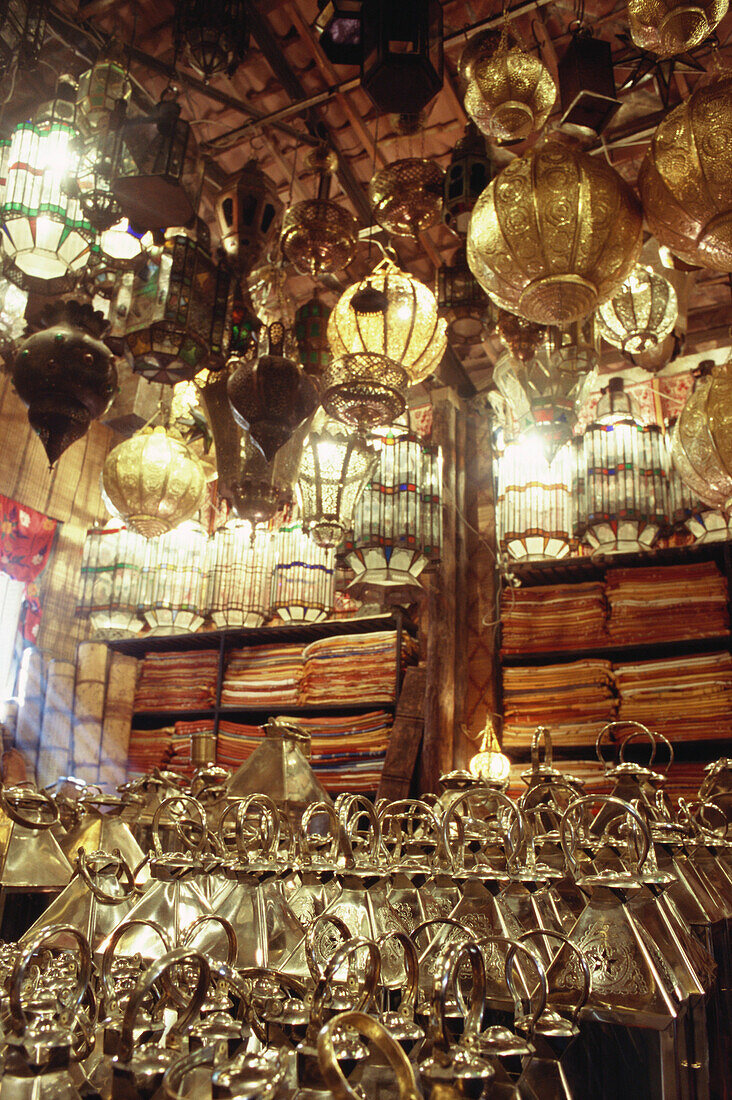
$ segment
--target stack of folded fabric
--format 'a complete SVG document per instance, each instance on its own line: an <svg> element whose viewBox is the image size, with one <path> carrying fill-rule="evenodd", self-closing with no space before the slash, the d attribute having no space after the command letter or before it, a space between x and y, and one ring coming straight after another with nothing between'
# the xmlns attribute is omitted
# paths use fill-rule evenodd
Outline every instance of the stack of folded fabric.
<svg viewBox="0 0 732 1100"><path fill-rule="evenodd" d="M166 762L166 768L191 779L195 769L192 760L192 737L203 734L213 735L214 724L213 719L206 719L195 721L182 721L176 722L171 736L169 753Z"/></svg>
<svg viewBox="0 0 732 1100"><path fill-rule="evenodd" d="M219 653L217 649L200 649L180 652L149 652L144 657L136 690L134 708L136 712L203 710L213 708L215 701Z"/></svg>
<svg viewBox="0 0 732 1100"><path fill-rule="evenodd" d="M222 688L221 705L225 707L293 706L298 704L303 665L303 650L300 644L280 644L255 646L232 650L227 663Z"/></svg>
<svg viewBox="0 0 732 1100"><path fill-rule="evenodd" d="M505 752L529 747L536 727L542 725L549 729L554 747L593 745L602 727L615 717L616 702L614 697L612 667L609 661L597 659L586 659L577 661L534 668L503 668L504 720L502 747Z"/></svg>
<svg viewBox="0 0 732 1100"><path fill-rule="evenodd" d="M263 734L263 728L253 725L244 725L221 719L219 723L216 747L216 763L236 770L251 754L261 741Z"/></svg>
<svg viewBox="0 0 732 1100"><path fill-rule="evenodd" d="M670 741L723 740L732 738L732 656L727 651L696 656L688 656L614 665L614 676L620 699L618 718L642 722L653 731L665 735Z"/></svg>
<svg viewBox="0 0 732 1100"><path fill-rule="evenodd" d="M396 689L396 631L384 631L375 633L337 636L319 640L308 645L303 652L305 663L302 682L301 703L310 705L390 702L394 700ZM402 663L406 664L416 656L417 649L415 641L405 632L402 636Z"/></svg>
<svg viewBox="0 0 732 1100"><path fill-rule="evenodd" d="M166 766L170 753L172 739L174 732L174 727L166 727L154 730L131 729L129 743L127 761L128 774L140 775L149 773L156 767Z"/></svg>
<svg viewBox="0 0 732 1100"><path fill-rule="evenodd" d="M502 640L502 653L509 654L596 648L609 644L605 628L605 605L602 583L542 586L508 590L504 597L501 614Z"/></svg>
<svg viewBox="0 0 732 1100"><path fill-rule="evenodd" d="M608 570L606 576L606 594L609 607L608 631L611 643L621 645L719 636L729 632L727 582L713 561L674 566L656 566Z"/></svg>

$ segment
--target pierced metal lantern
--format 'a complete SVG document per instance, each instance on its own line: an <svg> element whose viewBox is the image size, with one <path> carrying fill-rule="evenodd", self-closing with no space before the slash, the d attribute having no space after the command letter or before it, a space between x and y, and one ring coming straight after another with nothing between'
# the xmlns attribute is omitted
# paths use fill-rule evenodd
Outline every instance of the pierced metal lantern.
<svg viewBox="0 0 732 1100"><path fill-rule="evenodd" d="M319 44L328 59L334 64L359 65L362 57L362 26L364 0L318 0L319 13L314 24L320 30Z"/></svg>
<svg viewBox="0 0 732 1100"><path fill-rule="evenodd" d="M541 324L562 324L582 317L611 296L635 264L642 244L642 214L637 200L627 183L600 158L590 156L575 143L550 140L514 160L495 178L478 201L472 215L467 245L468 262L475 276L492 299L503 308Z"/></svg>
<svg viewBox="0 0 732 1100"><path fill-rule="evenodd" d="M121 516L128 527L150 539L171 530L194 515L202 503L206 484L204 467L176 429L157 426L144 428L111 450L106 459L102 472L102 487L111 510Z"/></svg>
<svg viewBox="0 0 732 1100"><path fill-rule="evenodd" d="M369 197L376 222L392 235L417 238L420 232L438 223L442 216L444 181L445 173L437 163L427 158L407 158L393 162L377 171L369 183Z"/></svg>
<svg viewBox="0 0 732 1100"><path fill-rule="evenodd" d="M454 147L446 173L443 204L443 217L448 226L463 237L467 235L472 211L478 199L489 183L493 173L492 160L487 151L485 139L475 124L469 120L464 134Z"/></svg>
<svg viewBox="0 0 732 1100"><path fill-rule="evenodd" d="M573 538L573 501L572 492L575 481L574 467L576 463L575 449L569 441L561 447L549 462L539 439L529 437L508 445L496 461L497 496L496 501L497 536L500 549L516 560L559 559L569 554Z"/></svg>
<svg viewBox="0 0 732 1100"><path fill-rule="evenodd" d="M338 546L352 522L354 508L377 461L377 454L365 440L339 422L328 418L326 413L320 410L316 413L303 445L296 488L297 499L304 528L318 545L325 548Z"/></svg>
<svg viewBox="0 0 732 1100"><path fill-rule="evenodd" d="M184 226L196 215L202 181L203 169L189 123L180 117L180 105L171 100L162 100L149 115L133 115L129 113L121 125L112 181L112 189L126 216L142 229L165 229L171 226Z"/></svg>
<svg viewBox="0 0 732 1100"><path fill-rule="evenodd" d="M355 352L332 360L322 379L322 406L333 418L362 431L380 426L387 426L392 423L404 412L406 405L405 391L408 383L407 373L400 365L382 355L366 352Z"/></svg>
<svg viewBox="0 0 732 1100"><path fill-rule="evenodd" d="M17 344L23 336L26 326L25 312L28 299L28 294L5 277L0 277L0 356L5 364L9 364Z"/></svg>
<svg viewBox="0 0 732 1100"><path fill-rule="evenodd" d="M271 611L287 622L316 622L327 617L333 609L335 593L335 549L322 547L305 533L302 522L296 521L281 526L275 533L275 550L276 558L272 587Z"/></svg>
<svg viewBox="0 0 732 1100"><path fill-rule="evenodd" d="M358 352L366 352L384 356L403 367L412 386L421 382L437 368L446 350L446 322L438 316L437 302L433 293L421 282L388 260L383 260L367 278L347 289L335 305L328 322L328 340L334 358Z"/></svg>
<svg viewBox="0 0 732 1100"><path fill-rule="evenodd" d="M192 521L185 521L173 530L147 540L141 607L152 636L185 633L197 630L203 623L207 613L206 602L208 560L208 539L206 531L200 524Z"/></svg>
<svg viewBox="0 0 732 1100"><path fill-rule="evenodd" d="M187 0L176 6L175 27L175 38L187 61L206 83L216 74L223 73L232 76L244 58L249 46L249 28L247 8L243 0Z"/></svg>
<svg viewBox="0 0 732 1100"><path fill-rule="evenodd" d="M19 65L27 65L38 59L44 42L47 20L47 7L46 0L6 0L0 7L0 75L4 75L15 60Z"/></svg>
<svg viewBox="0 0 732 1100"><path fill-rule="evenodd" d="M313 412L317 403L317 390L313 382L294 361L284 356L285 326L279 321L268 328L268 354L259 356L257 360L238 360L227 384L228 395L234 417L262 449L267 460L271 460L277 451L290 437L295 428Z"/></svg>
<svg viewBox="0 0 732 1100"><path fill-rule="evenodd" d="M699 45L711 35L728 10L728 0L694 0L693 4L685 0L628 0L628 18L631 37L636 45L664 59L687 51Z"/></svg>
<svg viewBox="0 0 732 1100"><path fill-rule="evenodd" d="M495 331L497 310L469 269L465 247L459 247L450 265L443 265L437 272L437 301L440 312L447 322L447 333L451 343L463 345L477 342Z"/></svg>
<svg viewBox="0 0 732 1100"><path fill-rule="evenodd" d="M714 366L702 364L703 369L679 416L672 434L672 455L674 466L684 481L696 494L701 501L715 508L732 511L732 449L729 445L727 425L732 405L732 370L729 364Z"/></svg>
<svg viewBox="0 0 732 1100"><path fill-rule="evenodd" d="M724 507L729 497L723 493L710 494L708 487L697 473L683 449L676 440L677 421L665 437L667 449L666 466L669 488L669 511L674 526L692 534L697 544L732 540L732 513ZM716 502L716 507L700 496L700 492L708 498L713 495Z"/></svg>
<svg viewBox="0 0 732 1100"><path fill-rule="evenodd" d="M581 26L572 33L571 40L558 64L558 80L562 114L561 121L563 126L569 126L586 134L600 134L621 105L616 96L616 92L610 42L593 37L589 28Z"/></svg>
<svg viewBox="0 0 732 1100"><path fill-rule="evenodd" d="M276 540L274 532L262 527L253 528L250 523L232 519L215 531L210 542L208 607L209 613L217 628L259 627L269 617L276 555Z"/></svg>
<svg viewBox="0 0 732 1100"><path fill-rule="evenodd" d="M122 525L109 524L103 528L95 528L88 531L84 546L81 570L81 585L76 615L89 618L95 638L109 639L135 635L141 631L144 625L138 613L142 597L143 572L145 564L147 539Z"/></svg>
<svg viewBox="0 0 732 1100"><path fill-rule="evenodd" d="M609 300L598 307L596 314L600 335L611 344L629 355L641 354L660 344L673 330L678 314L676 291L668 280L648 266L637 264L620 287Z"/></svg>
<svg viewBox="0 0 732 1100"><path fill-rule="evenodd" d="M21 123L13 132L8 157L7 179L0 214L5 255L26 275L46 281L81 271L88 261L94 234L71 190L77 162L75 116L75 85L66 78L59 78L55 99L43 105L32 120Z"/></svg>
<svg viewBox="0 0 732 1100"><path fill-rule="evenodd" d="M98 232L108 229L122 218L122 208L112 189L112 179L117 143L115 134L104 131L90 136L81 141L79 147L80 151L75 176L76 189L83 214L93 228Z"/></svg>
<svg viewBox="0 0 732 1100"><path fill-rule="evenodd" d="M216 199L216 215L223 247L230 262L239 274L247 275L263 258L276 239L281 223L282 206L274 183L258 166L254 160L250 160L232 182L221 190Z"/></svg>
<svg viewBox="0 0 732 1100"><path fill-rule="evenodd" d="M542 128L552 110L556 97L556 88L552 77L540 57L526 51L516 43L510 44L505 34L495 52L489 56L478 57L472 67L473 77L469 83L465 98L466 110L481 131L499 144L523 140Z"/></svg>
<svg viewBox="0 0 732 1100"><path fill-rule="evenodd" d="M101 52L94 64L79 77L76 101L79 125L84 130L93 133L105 132L109 129L115 116L119 111L119 105L129 102L132 88L124 61L122 48L114 42L110 48Z"/></svg>
<svg viewBox="0 0 732 1100"><path fill-rule="evenodd" d="M443 28L442 7L438 0L400 0L399 4L390 0L364 0L363 17L363 53L361 65L361 84L380 113L416 114L425 107L441 89L443 80Z"/></svg>
<svg viewBox="0 0 732 1100"><path fill-rule="evenodd" d="M353 215L338 204L329 200L331 177L337 166L337 157L329 148L312 150L308 158L308 167L318 173L317 198L297 203L286 210L283 220L281 243L283 255L303 273L313 275L340 270L354 259L359 225Z"/></svg>
<svg viewBox="0 0 732 1100"><path fill-rule="evenodd" d="M301 364L306 373L318 379L332 360L327 338L327 323L332 309L317 295L299 307L295 315L294 333Z"/></svg>

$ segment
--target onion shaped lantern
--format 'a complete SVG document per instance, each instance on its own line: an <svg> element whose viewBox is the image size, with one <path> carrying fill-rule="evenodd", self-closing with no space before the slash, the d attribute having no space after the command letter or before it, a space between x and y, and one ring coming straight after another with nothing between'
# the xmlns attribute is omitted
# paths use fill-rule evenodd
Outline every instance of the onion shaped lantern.
<svg viewBox="0 0 732 1100"><path fill-rule="evenodd" d="M75 85L63 76L59 80L55 99L40 108L33 120L21 123L12 134L8 157L6 183L0 214L5 255L26 275L45 281L78 272L87 264L94 235L92 228L84 216L78 199L71 194L78 155L75 150Z"/></svg>
<svg viewBox="0 0 732 1100"><path fill-rule="evenodd" d="M676 291L669 281L649 267L637 264L609 301L598 307L596 314L600 335L608 342L629 355L639 355L659 345L673 330L678 314Z"/></svg>
<svg viewBox="0 0 732 1100"><path fill-rule="evenodd" d="M245 56L249 45L249 29L246 5L243 0L188 0L176 6L175 38L187 61L206 83L216 74L223 73L232 76Z"/></svg>
<svg viewBox="0 0 732 1100"><path fill-rule="evenodd" d="M732 110L732 74L721 74L704 86L698 86L686 100L667 114L656 130L639 174L639 189L649 229L662 245L683 262L727 273L732 269L732 146L728 139L728 125Z"/></svg>
<svg viewBox="0 0 732 1100"><path fill-rule="evenodd" d="M325 548L338 546L352 523L354 508L379 457L362 437L346 428L343 424L331 419L321 410L315 416L303 444L296 488L297 499L304 528L318 545Z"/></svg>
<svg viewBox="0 0 732 1100"><path fill-rule="evenodd" d="M437 302L433 293L422 283L411 275L402 271L389 260L383 260L365 280L348 288L336 303L328 321L328 340L334 358L354 353L366 352L384 356L399 365L406 371L410 385L416 385L430 375L439 365L447 347L446 321L438 316Z"/></svg>
<svg viewBox="0 0 732 1100"><path fill-rule="evenodd" d="M514 160L488 186L473 210L467 242L468 261L474 274L491 298L501 307L540 324L560 324L581 318L610 297L632 270L642 245L642 211L632 191L620 176L599 158L591 157L576 144L552 140Z"/></svg>
<svg viewBox="0 0 732 1100"><path fill-rule="evenodd" d="M394 422L405 410L406 402L404 394L407 384L407 375L402 367L385 357L366 352L356 352L333 360L322 378L322 405L333 418L363 431L378 426L386 426Z"/></svg>
<svg viewBox="0 0 732 1100"><path fill-rule="evenodd" d="M224 250L229 261L239 274L246 275L261 261L275 240L280 228L282 208L275 184L253 160L248 162L232 183L222 189L216 200L216 216Z"/></svg>
<svg viewBox="0 0 732 1100"><path fill-rule="evenodd" d="M661 58L666 58L689 51L699 45L711 35L728 10L728 0L694 0L693 4L685 0L628 0L628 19L631 38L638 48L652 52Z"/></svg>
<svg viewBox="0 0 732 1100"><path fill-rule="evenodd" d="M724 364L712 367L696 380L695 386L679 416L673 430L671 452L674 466L683 480L701 501L715 508L732 510L732 447L727 423L732 407L732 365Z"/></svg>
<svg viewBox="0 0 732 1100"><path fill-rule="evenodd" d="M141 600L147 541L139 534L121 525L110 524L106 527L91 529L87 534L83 553L81 571L81 588L76 612L77 616L88 617L95 637L109 639L135 635L143 629L143 622L138 615Z"/></svg>
<svg viewBox="0 0 732 1100"><path fill-rule="evenodd" d="M424 230L438 223L442 217L445 172L437 163L426 158L408 158L393 162L378 170L371 179L369 186L369 197L376 222L392 235L415 238Z"/></svg>
<svg viewBox="0 0 732 1100"><path fill-rule="evenodd" d="M114 448L107 456L102 473L102 485L105 496L112 510L121 516L128 527L148 538L153 538L173 529L196 513L204 497L206 477L203 465L175 429L157 426L144 428Z"/></svg>
<svg viewBox="0 0 732 1100"><path fill-rule="evenodd" d="M477 57L472 67L473 77L469 83L465 98L466 110L481 131L493 141L500 144L523 140L543 127L551 112L556 98L556 87L550 73L539 57L527 52L517 44L510 44L505 34L494 54Z"/></svg>
<svg viewBox="0 0 732 1100"><path fill-rule="evenodd" d="M318 174L317 198L297 203L286 211L283 220L281 243L283 255L303 273L313 275L340 270L353 260L356 248L358 225L353 215L338 204L329 200L331 178L337 166L337 158L333 151L325 147L314 150L308 157L307 166Z"/></svg>

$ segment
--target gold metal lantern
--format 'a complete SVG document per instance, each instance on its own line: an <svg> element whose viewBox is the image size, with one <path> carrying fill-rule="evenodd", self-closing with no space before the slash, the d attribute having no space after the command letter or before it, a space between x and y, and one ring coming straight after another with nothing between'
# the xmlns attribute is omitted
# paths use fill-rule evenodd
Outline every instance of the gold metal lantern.
<svg viewBox="0 0 732 1100"><path fill-rule="evenodd" d="M468 262L479 283L499 306L540 324L562 324L582 317L609 298L629 274L639 254L642 242L642 213L636 197L623 179L605 162L584 152L577 143L550 140L511 162L488 186L473 210L467 242Z"/></svg>
<svg viewBox="0 0 732 1100"><path fill-rule="evenodd" d="M357 352L332 360L322 379L322 403L327 412L337 420L362 430L391 424L403 413L406 406L404 394L407 383L407 374L401 366L384 356L366 352Z"/></svg>
<svg viewBox="0 0 732 1100"><path fill-rule="evenodd" d="M636 45L664 59L687 51L699 45L710 36L728 10L728 0L669 0L628 0L628 19L631 38Z"/></svg>
<svg viewBox="0 0 732 1100"><path fill-rule="evenodd" d="M732 116L732 74L726 72L704 86L698 86L688 99L667 114L657 128L639 174L639 188L648 227L661 244L686 264L701 266L726 273L732 270L732 143L729 135Z"/></svg>
<svg viewBox="0 0 732 1100"><path fill-rule="evenodd" d="M674 465L683 480L703 502L718 508L729 509L732 505L732 434L729 426L732 421L732 363L711 367L710 372L698 379L693 390L680 414L673 431L671 452Z"/></svg>
<svg viewBox="0 0 732 1100"><path fill-rule="evenodd" d="M328 339L334 358L362 352L385 356L406 370L410 386L417 384L434 372L444 355L447 344L445 319L439 318L436 297L426 286L410 274L402 271L391 260L383 260L369 277L347 289L335 305L328 322Z"/></svg>
<svg viewBox="0 0 732 1100"><path fill-rule="evenodd" d="M204 466L176 430L158 425L144 428L112 450L106 458L102 473L103 490L110 505L124 520L127 526L148 538L157 536L171 530L194 515L202 502L206 482Z"/></svg>
<svg viewBox="0 0 732 1100"><path fill-rule="evenodd" d="M637 264L612 298L598 307L596 314L600 335L609 343L630 355L638 355L658 346L673 330L678 314L676 291L668 280L648 266Z"/></svg>
<svg viewBox="0 0 732 1100"><path fill-rule="evenodd" d="M510 45L504 35L494 54L477 58L472 68L474 78L469 82L465 100L466 109L482 132L499 144L523 140L542 128L548 118L556 99L556 87L550 73L539 57L526 51L518 44Z"/></svg>
<svg viewBox="0 0 732 1100"><path fill-rule="evenodd" d="M307 167L318 174L317 198L300 202L286 210L283 220L281 246L284 256L303 273L313 275L340 270L354 259L359 225L353 215L347 210L329 199L332 176L337 166L337 158L333 151L325 147L316 149L308 156Z"/></svg>
<svg viewBox="0 0 732 1100"><path fill-rule="evenodd" d="M445 172L437 163L427 158L406 158L392 163L377 171L371 179L369 187L369 197L376 221L389 233L396 236L416 238L420 232L438 223L442 216Z"/></svg>

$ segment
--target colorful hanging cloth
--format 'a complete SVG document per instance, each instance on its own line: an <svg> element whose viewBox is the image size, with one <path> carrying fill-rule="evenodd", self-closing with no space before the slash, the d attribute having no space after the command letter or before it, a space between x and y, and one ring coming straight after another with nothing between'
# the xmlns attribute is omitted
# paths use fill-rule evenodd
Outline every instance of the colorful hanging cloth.
<svg viewBox="0 0 732 1100"><path fill-rule="evenodd" d="M35 642L41 617L38 587L35 582L48 561L57 527L57 521L0 494L0 569L14 579L25 583L26 587L24 604L21 616L21 628L23 637L26 641Z"/></svg>

